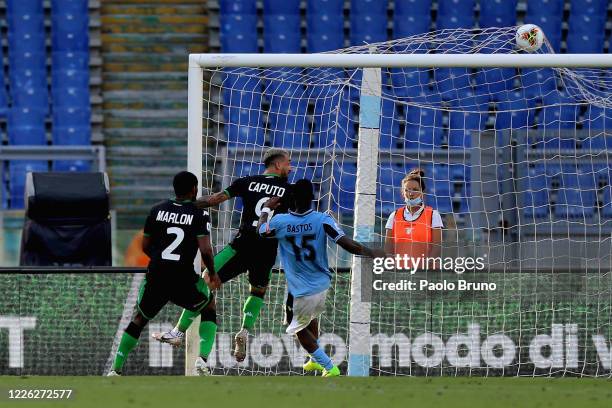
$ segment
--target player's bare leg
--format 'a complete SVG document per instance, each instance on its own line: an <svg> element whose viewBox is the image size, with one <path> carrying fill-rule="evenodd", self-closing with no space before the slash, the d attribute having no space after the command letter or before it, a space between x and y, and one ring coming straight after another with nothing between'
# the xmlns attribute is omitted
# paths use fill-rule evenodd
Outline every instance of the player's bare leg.
<svg viewBox="0 0 612 408"><path fill-rule="evenodd" d="M237 362L242 362L246 357L246 351L249 331L253 329L255 323L259 315L267 288L263 287L264 288L250 286L250 294L243 308L243 317L242 328L235 336L234 356Z"/></svg>
<svg viewBox="0 0 612 408"><path fill-rule="evenodd" d="M324 369L320 364L313 360L310 354L308 360L303 366L304 371L309 372L323 371ZM319 346L319 330L318 319L313 319L310 323L305 330L309 330L315 339L316 345Z"/></svg>
<svg viewBox="0 0 612 408"><path fill-rule="evenodd" d="M319 347L318 342L318 337L313 334L310 325L296 333L301 344L311 356L314 361L323 367L323 377L332 377L339 376L340 372L337 366L335 366L329 357L322 348Z"/></svg>

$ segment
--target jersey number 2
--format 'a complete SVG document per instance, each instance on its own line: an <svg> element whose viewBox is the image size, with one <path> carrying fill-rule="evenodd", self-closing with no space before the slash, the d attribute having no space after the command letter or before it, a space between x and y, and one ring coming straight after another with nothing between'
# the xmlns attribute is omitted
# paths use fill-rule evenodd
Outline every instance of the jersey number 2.
<svg viewBox="0 0 612 408"><path fill-rule="evenodd" d="M167 234L177 235L172 243L163 251L161 255L162 259L170 260L175 261L180 261L180 255L172 252L174 250L179 246L184 238L184 232L181 228L175 227L169 227L167 230Z"/></svg>

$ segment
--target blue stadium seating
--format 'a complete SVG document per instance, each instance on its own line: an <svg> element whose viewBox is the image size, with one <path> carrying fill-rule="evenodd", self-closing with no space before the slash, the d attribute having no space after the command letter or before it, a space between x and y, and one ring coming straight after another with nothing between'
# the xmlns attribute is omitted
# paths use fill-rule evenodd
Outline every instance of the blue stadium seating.
<svg viewBox="0 0 612 408"><path fill-rule="evenodd" d="M521 79L524 93L526 97L530 99L544 95L546 95L557 90L556 74L552 69L544 68L540 68L532 69L526 68L522 70Z"/></svg>
<svg viewBox="0 0 612 408"><path fill-rule="evenodd" d="M42 14L44 13L43 2L42 0L31 0L27 1L19 0L6 0L6 7L7 15L21 15Z"/></svg>
<svg viewBox="0 0 612 408"><path fill-rule="evenodd" d="M562 15L565 0L530 0L526 3L527 9L527 15L526 22L532 23L531 17L538 15L553 15L558 16Z"/></svg>
<svg viewBox="0 0 612 408"><path fill-rule="evenodd" d="M9 144L16 145L42 145L46 144L45 125L44 120L45 116L45 112L39 109L21 108L14 107L7 111L7 131Z"/></svg>
<svg viewBox="0 0 612 408"><path fill-rule="evenodd" d="M579 13L570 13L568 24L568 37L577 34L594 34L603 35L605 30L606 16L605 14L599 15L594 15Z"/></svg>
<svg viewBox="0 0 612 408"><path fill-rule="evenodd" d="M471 27L474 25L474 17L471 12L468 14L438 14L436 22L436 26L437 30L448 29L453 29Z"/></svg>
<svg viewBox="0 0 612 408"><path fill-rule="evenodd" d="M604 36L603 31L596 33L569 33L567 40L567 53L602 53L604 48Z"/></svg>
<svg viewBox="0 0 612 408"><path fill-rule="evenodd" d="M51 92L53 106L64 107L81 107L90 105L90 96L89 87L85 88L70 88L52 87Z"/></svg>
<svg viewBox="0 0 612 408"><path fill-rule="evenodd" d="M53 70L89 70L89 52L52 52L52 66Z"/></svg>
<svg viewBox="0 0 612 408"><path fill-rule="evenodd" d="M608 112L605 108L593 105L589 105L584 115L583 130L588 131L589 136L582 141L582 148L586 149L601 150L608 150L612 149L612 136L605 130L612 128L612 112Z"/></svg>
<svg viewBox="0 0 612 408"><path fill-rule="evenodd" d="M340 147L351 147L355 138L354 120L352 116L352 106L349 99L348 91L343 91L339 88L335 86L323 86L321 87L313 87L310 96L315 101L313 114L314 124L313 129L315 146L323 148L333 146L335 139L335 144Z"/></svg>
<svg viewBox="0 0 612 408"><path fill-rule="evenodd" d="M596 203L596 185L593 173L563 173L560 179L561 185L558 191L554 214L558 218L564 219L569 218L588 218L593 217Z"/></svg>
<svg viewBox="0 0 612 408"><path fill-rule="evenodd" d="M442 125L443 121L442 109L436 109L413 106L408 106L406 112L405 144L406 148L419 148L426 151L429 149L439 148L441 145L443 133Z"/></svg>
<svg viewBox="0 0 612 408"><path fill-rule="evenodd" d="M297 180L305 178L310 180L314 183L320 182L322 175L322 168L320 164L316 162L303 161L298 159L299 161L292 163L292 170L289 176L290 183L295 183ZM316 189L316 183L315 186Z"/></svg>
<svg viewBox="0 0 612 408"><path fill-rule="evenodd" d="M429 83L429 74L427 70L422 69L400 68L392 68L390 71L392 85L390 92L396 97L401 98L418 96L425 91Z"/></svg>
<svg viewBox="0 0 612 408"><path fill-rule="evenodd" d="M429 13L422 15L410 15L394 14L393 27L393 38L403 38L426 33L430 30L431 22L431 15Z"/></svg>
<svg viewBox="0 0 612 408"><path fill-rule="evenodd" d="M9 103L8 95L5 83L4 69L0 69L0 117L5 117L6 115ZM3 60L3 54L2 47L0 47L0 60Z"/></svg>
<svg viewBox="0 0 612 408"><path fill-rule="evenodd" d="M30 87L14 88L11 89L12 105L14 107L24 107L43 110L47 114L49 110L49 96L47 87Z"/></svg>
<svg viewBox="0 0 612 408"><path fill-rule="evenodd" d="M489 0L480 2L480 27L503 27L516 25L516 12L517 0Z"/></svg>
<svg viewBox="0 0 612 408"><path fill-rule="evenodd" d="M307 0L307 14L322 14L337 15L342 16L343 11L344 7L344 0Z"/></svg>
<svg viewBox="0 0 612 408"><path fill-rule="evenodd" d="M387 39L387 14L365 13L351 13L350 20L350 41L351 45L363 45L366 43L372 43L386 41Z"/></svg>
<svg viewBox="0 0 612 408"><path fill-rule="evenodd" d="M223 94L224 102L225 131L228 144L233 145L240 143L252 143L256 145L263 146L264 142L264 130L262 125L261 104L262 98L261 81L256 76L239 75L240 70L234 70L233 73L227 73L224 82L225 89Z"/></svg>
<svg viewBox="0 0 612 408"><path fill-rule="evenodd" d="M394 14L402 17L409 16L414 16L422 18L429 14L432 6L432 0L405 0L401 1L395 1Z"/></svg>
<svg viewBox="0 0 612 408"><path fill-rule="evenodd" d="M307 35L307 51L310 53L324 52L339 49L344 47L344 33L342 27L340 26L333 25L331 30L317 32L312 30L308 30Z"/></svg>
<svg viewBox="0 0 612 408"><path fill-rule="evenodd" d="M91 122L91 111L89 107L85 108L75 107L66 107L62 108L58 107L53 107L53 127L89 126Z"/></svg>
<svg viewBox="0 0 612 408"><path fill-rule="evenodd" d="M389 95L388 95L382 99L379 144L380 148L385 149L392 149L404 146L403 145L403 138L400 134L399 115L399 107L395 104L393 100L389 99Z"/></svg>
<svg viewBox="0 0 612 408"><path fill-rule="evenodd" d="M438 0L438 14L444 14L448 15L455 14L461 14L465 15L467 14L472 15L474 11L475 4L475 0Z"/></svg>
<svg viewBox="0 0 612 408"><path fill-rule="evenodd" d="M28 34L35 34L39 33L44 34L44 14L8 14L6 21L8 24L8 32L9 36L22 36Z"/></svg>
<svg viewBox="0 0 612 408"><path fill-rule="evenodd" d="M9 75L11 90L13 91L26 88L47 88L47 75L46 70L36 69L23 69L11 68Z"/></svg>
<svg viewBox="0 0 612 408"><path fill-rule="evenodd" d="M549 204L550 200L549 193L551 186L543 165L537 165L529 169L529 173L526 179L521 180L523 183L523 201L521 206L524 217L531 219L532 218L543 218L548 216L549 212Z"/></svg>
<svg viewBox="0 0 612 408"><path fill-rule="evenodd" d="M17 209L24 208L24 195L26 175L27 172L44 172L48 171L48 163L45 161L27 161L18 160L9 162L9 184L11 200L10 201L10 209Z"/></svg>
<svg viewBox="0 0 612 408"><path fill-rule="evenodd" d="M256 2L249 0L220 0L220 9L221 15L232 14L248 14L255 15L257 12Z"/></svg>
<svg viewBox="0 0 612 408"><path fill-rule="evenodd" d="M442 95L442 99L451 101L458 99L460 93L468 91L472 89L470 79L471 77L470 70L465 68L438 68L434 70L435 85L437 86L437 90Z"/></svg>
<svg viewBox="0 0 612 408"><path fill-rule="evenodd" d="M263 0L263 7L264 15L269 14L296 14L296 15L300 13L300 0Z"/></svg>
<svg viewBox="0 0 612 408"><path fill-rule="evenodd" d="M79 17L73 14L65 14L53 15L52 44L53 51L60 51L85 52L89 50L89 24L88 15Z"/></svg>
<svg viewBox="0 0 612 408"><path fill-rule="evenodd" d="M257 31L257 14L221 14L220 18L221 26L220 32L221 48L222 52L235 53L256 53L258 50L257 36L255 34Z"/></svg>
<svg viewBox="0 0 612 408"><path fill-rule="evenodd" d="M404 203L404 199L401 192L401 181L405 174L404 168L401 165L382 162L378 168L377 193L376 207L378 212L385 218Z"/></svg>
<svg viewBox="0 0 612 408"><path fill-rule="evenodd" d="M67 13L80 15L84 15L88 13L88 0L51 0L51 10L52 14L63 13Z"/></svg>
<svg viewBox="0 0 612 408"><path fill-rule="evenodd" d="M54 68L52 72L52 87L69 88L89 88L89 70L60 70Z"/></svg>
<svg viewBox="0 0 612 408"><path fill-rule="evenodd" d="M351 0L351 14L365 14L369 13L380 14L386 14L388 4L388 0Z"/></svg>
<svg viewBox="0 0 612 408"><path fill-rule="evenodd" d="M334 179L332 183L332 194L333 198L332 209L340 207L341 211L351 214L353 213L354 205L356 178L357 168L355 163L343 163L341 166L337 165L334 166Z"/></svg>
<svg viewBox="0 0 612 408"><path fill-rule="evenodd" d="M87 172L91 171L92 167L91 161L79 160L59 160L53 162L52 166L52 170L56 172Z"/></svg>
<svg viewBox="0 0 612 408"><path fill-rule="evenodd" d="M264 14L264 48L265 52L274 53L274 52L283 53L299 53L301 49L301 36L299 28L301 19L299 14Z"/></svg>
<svg viewBox="0 0 612 408"><path fill-rule="evenodd" d="M493 101L499 101L499 98L505 95L505 91L512 89L515 74L515 70L511 68L487 68L478 70L475 75L476 87L479 92L488 93Z"/></svg>
<svg viewBox="0 0 612 408"><path fill-rule="evenodd" d="M25 70L34 70L45 71L46 69L46 53L41 53L21 52L14 50L12 50L9 56L9 65L11 72L17 72ZM44 76L46 77L46 71Z"/></svg>
<svg viewBox="0 0 612 408"><path fill-rule="evenodd" d="M89 124L82 126L53 126L52 134L53 145L87 145L91 144L91 127Z"/></svg>
<svg viewBox="0 0 612 408"><path fill-rule="evenodd" d="M570 15L573 13L577 13L588 14L592 15L597 16L605 15L608 5L608 0L571 0L570 4L571 6L570 11Z"/></svg>
<svg viewBox="0 0 612 408"><path fill-rule="evenodd" d="M269 127L272 145L277 147L294 148L306 148L310 147L309 126L307 119L307 100L301 97L305 94L305 89L299 85L292 85L287 87L285 94L277 94L270 96Z"/></svg>
<svg viewBox="0 0 612 408"><path fill-rule="evenodd" d="M26 53L39 54L45 54L46 50L46 43L45 45L46 38L43 32L37 32L9 33L8 34L9 58L13 58L13 54L17 58Z"/></svg>
<svg viewBox="0 0 612 408"><path fill-rule="evenodd" d="M534 101L532 100L521 99L517 100L506 100L499 103L497 109L498 111L495 118L495 129L499 131L508 130L525 130L530 127L535 123L535 117L536 113ZM503 143L503 145L507 145L509 143Z"/></svg>
<svg viewBox="0 0 612 408"><path fill-rule="evenodd" d="M484 113L457 111L450 111L449 116L449 123L448 144L449 148L464 148L471 147L471 132L479 132L485 129L487 115Z"/></svg>
<svg viewBox="0 0 612 408"><path fill-rule="evenodd" d="M608 218L612 218L612 185L606 185L603 190L603 201L602 199L603 204L601 216Z"/></svg>

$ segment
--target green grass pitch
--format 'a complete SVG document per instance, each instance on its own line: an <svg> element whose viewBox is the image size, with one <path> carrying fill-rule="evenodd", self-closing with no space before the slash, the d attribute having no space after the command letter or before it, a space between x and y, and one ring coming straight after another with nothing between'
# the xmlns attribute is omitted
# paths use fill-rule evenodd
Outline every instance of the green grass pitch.
<svg viewBox="0 0 612 408"><path fill-rule="evenodd" d="M232 407L236 406L253 407L299 407L310 406L333 407L437 407L495 408L512 407L610 407L612 399L612 383L610 379L546 378L426 378L390 377L350 378L344 377L329 379L310 377L244 377L221 376L208 378L186 377L0 377L0 406L17 407L69 407L105 408L129 406L134 407ZM8 400L8 389L72 389L74 393L71 399L62 401L18 400Z"/></svg>

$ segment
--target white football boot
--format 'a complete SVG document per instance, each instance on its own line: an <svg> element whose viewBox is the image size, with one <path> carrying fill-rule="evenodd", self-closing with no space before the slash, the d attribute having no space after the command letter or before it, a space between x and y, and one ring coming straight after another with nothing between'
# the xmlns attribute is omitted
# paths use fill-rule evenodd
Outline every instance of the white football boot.
<svg viewBox="0 0 612 408"><path fill-rule="evenodd" d="M198 357L195 363L195 375L200 376L208 376L212 375L210 368L209 368L207 363L202 357Z"/></svg>
<svg viewBox="0 0 612 408"><path fill-rule="evenodd" d="M237 362L241 362L245 360L246 356L246 351L248 336L248 331L243 327L235 336L235 346L233 354Z"/></svg>
<svg viewBox="0 0 612 408"><path fill-rule="evenodd" d="M175 328L170 331L163 333L153 333L152 336L154 339L160 342L169 344L174 347L178 347L183 345L185 336L185 333L181 332Z"/></svg>

